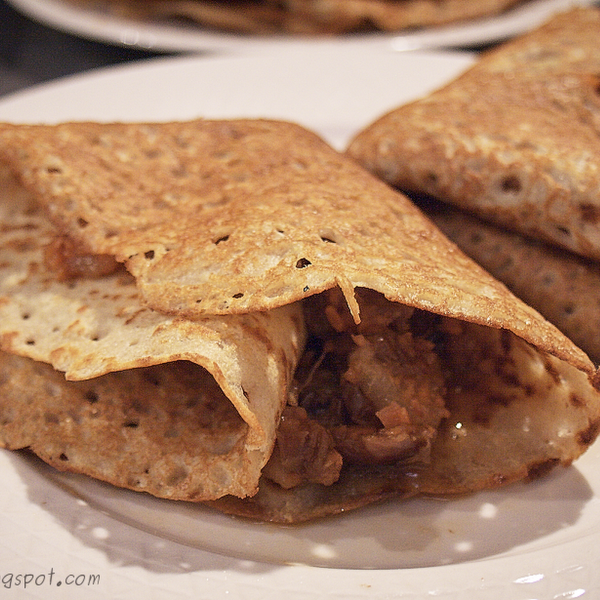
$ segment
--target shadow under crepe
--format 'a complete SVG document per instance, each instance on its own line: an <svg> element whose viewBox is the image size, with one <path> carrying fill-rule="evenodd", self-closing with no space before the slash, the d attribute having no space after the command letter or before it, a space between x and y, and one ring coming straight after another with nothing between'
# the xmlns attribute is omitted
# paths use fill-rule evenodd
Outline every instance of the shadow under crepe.
<svg viewBox="0 0 600 600"><path fill-rule="evenodd" d="M560 468L533 482L513 484L500 489L451 499L419 498L396 502L390 501L343 515L298 526L286 526L257 523L225 515L199 504L157 499L146 494L128 491L82 476L58 472L25 450L11 454L11 462L26 486L29 501L39 506L86 546L102 551L113 564L144 567L151 572L174 573L222 570L265 573L291 563L334 568L369 569L395 569L442 566L491 558L529 544L534 548L543 548L547 537L576 525L586 504L594 495L586 479L576 467ZM141 556L138 548L151 548ZM193 552L190 548L215 553Z"/></svg>

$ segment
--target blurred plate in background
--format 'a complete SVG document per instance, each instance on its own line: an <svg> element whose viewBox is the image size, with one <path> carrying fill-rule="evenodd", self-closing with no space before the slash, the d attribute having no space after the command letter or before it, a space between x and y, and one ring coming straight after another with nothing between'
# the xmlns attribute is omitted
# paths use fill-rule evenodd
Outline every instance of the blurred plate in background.
<svg viewBox="0 0 600 600"><path fill-rule="evenodd" d="M97 41L147 50L176 52L246 51L270 50L274 45L319 44L331 42L331 37L303 39L286 36L244 36L210 30L188 23L169 21L138 21L114 15L101 8L79 6L66 0L7 0L13 7L29 17L54 28ZM437 48L458 48L478 46L496 42L526 31L540 24L556 11L565 10L572 6L594 4L594 0L530 0L496 17L475 20L451 26L423 29L399 34L381 33L355 34L342 35L335 38L336 42L344 44L360 42L366 45L391 45L394 50L407 50Z"/></svg>

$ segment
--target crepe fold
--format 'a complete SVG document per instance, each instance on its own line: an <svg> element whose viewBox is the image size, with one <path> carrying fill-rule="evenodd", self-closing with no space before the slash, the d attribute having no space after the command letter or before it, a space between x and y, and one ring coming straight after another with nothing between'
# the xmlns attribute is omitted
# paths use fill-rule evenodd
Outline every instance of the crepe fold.
<svg viewBox="0 0 600 600"><path fill-rule="evenodd" d="M3 203L1 332L2 356L0 435L6 447L30 447L52 464L167 497L161 485L179 489L169 496L210 501L223 511L279 522L298 522L354 508L387 497L474 491L537 475L558 464L568 465L596 439L600 422L600 402L594 366L584 352L459 250L407 199L297 124L264 120L196 121L173 123L76 123L0 126L0 158L19 182L5 186L12 201ZM87 260L95 271L105 260L122 266L90 279ZM161 467L151 485L147 480L154 464L186 465L169 473ZM110 449L114 454L84 452L86 448ZM202 367L207 374L190 373L190 365Z"/></svg>
<svg viewBox="0 0 600 600"><path fill-rule="evenodd" d="M10 448L29 447L43 459L62 470L80 471L117 485L172 499L201 500L218 498L224 494L243 496L255 493L259 475L272 450L276 426L287 399L287 392L303 343L304 333L301 310L294 304L266 313L216 318L188 319L164 315L142 305L132 277L122 270L97 278L63 279L47 267L44 253L59 235L32 197L4 167L0 176L0 220L2 231L0 275L0 409L1 417L0 442Z"/></svg>
<svg viewBox="0 0 600 600"><path fill-rule="evenodd" d="M600 53L596 36L600 28L600 9L591 7L574 9L558 15L537 29L482 55L475 65L450 83L425 97L391 111L363 129L350 143L348 153L367 168L389 183L407 191L425 193L474 213L488 220L595 260L600 259L600 136Z"/></svg>

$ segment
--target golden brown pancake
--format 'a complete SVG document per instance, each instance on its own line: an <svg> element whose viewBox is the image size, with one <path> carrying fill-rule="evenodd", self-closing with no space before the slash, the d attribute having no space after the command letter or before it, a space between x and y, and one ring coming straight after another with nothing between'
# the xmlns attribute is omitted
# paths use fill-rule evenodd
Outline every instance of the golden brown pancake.
<svg viewBox="0 0 600 600"><path fill-rule="evenodd" d="M408 200L307 130L290 123L263 120L197 121L166 123L77 123L0 126L0 159L5 163L0 270L0 438L7 448L29 447L52 465L165 497L214 502L220 510L277 522L298 522L347 510L394 495L465 493L527 478L576 459L596 438L600 421L600 403L594 366L584 352L460 251Z"/></svg>
<svg viewBox="0 0 600 600"><path fill-rule="evenodd" d="M600 10L596 8L578 8L557 16L539 28L484 54L475 65L449 84L425 97L391 111L363 129L349 145L348 153L371 171L389 183L405 190L427 194L477 214L483 218L537 239L541 239L592 259L600 260L600 207L598 196L600 181L600 95L599 91L600 55L596 36L600 28Z"/></svg>
<svg viewBox="0 0 600 600"><path fill-rule="evenodd" d="M472 262L439 232L412 203L326 144L316 135L295 124L266 120L199 120L167 123L65 123L57 125L0 125L0 155L60 232L94 255L108 254L124 264L135 279L143 304L163 313L189 317L262 311L290 304L337 286L342 290L355 320L360 318L353 289L360 287L376 290L390 300L493 327L509 326L514 333L549 352L563 353L564 338L547 323L534 330L529 325L538 315L529 306L515 301L500 284ZM565 355L577 356L577 350L564 350Z"/></svg>

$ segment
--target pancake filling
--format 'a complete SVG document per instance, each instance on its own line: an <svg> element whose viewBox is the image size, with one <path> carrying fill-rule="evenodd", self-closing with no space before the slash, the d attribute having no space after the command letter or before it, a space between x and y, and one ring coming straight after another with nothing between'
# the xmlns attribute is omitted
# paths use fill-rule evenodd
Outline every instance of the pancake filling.
<svg viewBox="0 0 600 600"><path fill-rule="evenodd" d="M117 262L113 256L106 254L96 254L88 251L71 237L64 235L57 235L44 247L44 264L47 269L54 273L58 281L63 282L79 279L96 279L110 275L124 269L123 265Z"/></svg>
<svg viewBox="0 0 600 600"><path fill-rule="evenodd" d="M458 323L415 308L387 301L381 294L365 289L357 289L361 318L359 325L354 323L341 292L337 288L305 301L305 314L310 336L307 348L296 372L293 399L282 414L274 452L262 474L287 489L308 482L329 485L337 481L344 464L374 465L419 462L428 463L431 446L441 422L449 415L444 400L447 387L443 356L444 339Z"/></svg>

